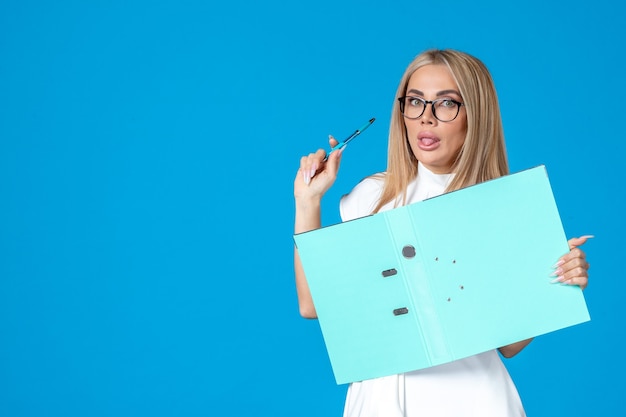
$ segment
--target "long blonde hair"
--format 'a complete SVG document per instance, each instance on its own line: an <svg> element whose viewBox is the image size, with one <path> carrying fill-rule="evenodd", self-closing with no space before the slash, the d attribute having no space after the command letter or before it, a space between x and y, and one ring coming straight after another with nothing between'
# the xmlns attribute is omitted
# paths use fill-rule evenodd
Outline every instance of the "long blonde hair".
<svg viewBox="0 0 626 417"><path fill-rule="evenodd" d="M409 64L398 86L396 97L404 96L411 76L420 67L431 64L446 66L457 84L466 108L467 120L467 133L465 139L451 170L456 174L445 192L452 191L502 176L509 173L501 118L496 91L491 75L485 65L478 59L466 53L449 49L441 50L433 49L421 53ZM383 190L379 201L373 212L378 212L382 206L395 199L395 205L406 204L406 190L408 185L418 175L417 160L411 150L408 140L403 114L401 114L398 101L394 99L389 133L387 169L385 173Z"/></svg>

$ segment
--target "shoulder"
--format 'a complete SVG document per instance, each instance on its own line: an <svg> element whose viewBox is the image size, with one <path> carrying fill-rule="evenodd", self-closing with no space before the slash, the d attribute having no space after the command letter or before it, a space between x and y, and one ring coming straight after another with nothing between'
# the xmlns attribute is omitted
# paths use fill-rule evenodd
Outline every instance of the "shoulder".
<svg viewBox="0 0 626 417"><path fill-rule="evenodd" d="M382 193L384 182L384 173L380 173L365 178L358 183L350 192L342 197L340 201L340 213L342 221L347 221L370 215L378 202Z"/></svg>

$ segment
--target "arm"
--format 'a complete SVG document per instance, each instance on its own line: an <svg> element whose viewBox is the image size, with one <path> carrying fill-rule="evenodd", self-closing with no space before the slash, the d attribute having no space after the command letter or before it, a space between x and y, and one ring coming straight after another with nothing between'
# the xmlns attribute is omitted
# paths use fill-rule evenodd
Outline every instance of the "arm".
<svg viewBox="0 0 626 417"><path fill-rule="evenodd" d="M301 158L300 168L297 173L294 183L295 213L295 222L294 233L300 233L321 228L321 199L334 182L339 168L342 150L331 152L326 162L323 161L325 154L324 150L319 150L315 153ZM317 316L303 268L300 259L297 248L294 248L294 266L296 285L300 314L306 318L316 318ZM331 137L330 142L331 147L335 146L338 142Z"/></svg>
<svg viewBox="0 0 626 417"><path fill-rule="evenodd" d="M584 244L591 236L588 235L577 238L573 238L568 241L570 252L559 259L555 266L555 270L552 276L556 276L552 283L559 282L568 285L578 285L584 290L588 284L588 270L590 265L586 260L585 253L578 247ZM533 339L532 338L505 346L499 348L500 353L506 358L510 358L516 355L530 343Z"/></svg>
<svg viewBox="0 0 626 417"><path fill-rule="evenodd" d="M510 358L514 356L520 352L524 348L534 339L531 338L526 340L525 340L501 347L498 349L502 355L506 358Z"/></svg>
<svg viewBox="0 0 626 417"><path fill-rule="evenodd" d="M294 266L296 282L296 287L300 314L305 318L317 318L317 316L303 268L300 259L297 248L294 247ZM314 200L307 202L300 202L296 198L295 234L321 228L321 213L319 200Z"/></svg>

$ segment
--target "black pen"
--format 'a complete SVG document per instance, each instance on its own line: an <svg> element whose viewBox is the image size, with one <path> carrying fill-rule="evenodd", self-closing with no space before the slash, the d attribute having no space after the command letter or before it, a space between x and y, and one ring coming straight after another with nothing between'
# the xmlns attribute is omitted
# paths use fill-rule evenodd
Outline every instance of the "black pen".
<svg viewBox="0 0 626 417"><path fill-rule="evenodd" d="M371 125L375 120L375 118L371 118L365 125L358 129L347 138L344 141L340 142L331 149L324 159L326 162L330 154L331 153L342 148L346 145L353 139L361 133Z"/></svg>

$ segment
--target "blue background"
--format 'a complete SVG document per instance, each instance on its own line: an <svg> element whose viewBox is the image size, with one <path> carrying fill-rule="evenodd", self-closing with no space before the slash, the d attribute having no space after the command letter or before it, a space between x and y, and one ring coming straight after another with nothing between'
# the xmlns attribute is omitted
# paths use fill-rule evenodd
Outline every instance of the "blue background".
<svg viewBox="0 0 626 417"><path fill-rule="evenodd" d="M406 66L423 48L458 48L481 58L493 73L500 99L512 172L545 163L568 236L597 235L585 247L591 266L591 283L585 294L593 321L538 338L518 356L506 362L530 416L618 415L624 411L625 366L620 347L625 334L621 262L624 232L623 171L626 153L624 132L624 7L608 0L559 6L544 2L319 1L314 3L278 2L129 1L49 2L2 0L0 7L0 416L341 416L346 386L336 386L317 322L299 318L292 268L293 179L301 155L327 145L327 135L346 136L373 116L378 121L345 151L339 180L324 200L323 223L338 223L337 200L364 176L384 169L389 117L397 84Z"/></svg>

